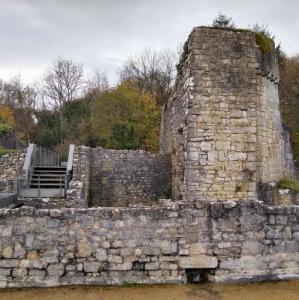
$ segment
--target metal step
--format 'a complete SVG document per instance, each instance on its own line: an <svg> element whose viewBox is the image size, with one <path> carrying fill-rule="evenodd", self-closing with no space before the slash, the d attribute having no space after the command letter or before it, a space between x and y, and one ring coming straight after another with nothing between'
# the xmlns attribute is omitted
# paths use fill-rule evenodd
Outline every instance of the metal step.
<svg viewBox="0 0 299 300"><path fill-rule="evenodd" d="M44 183L44 182L39 184L37 183L30 183L31 188L32 187L37 187L35 188L41 187L39 188L48 187L53 187L53 186L58 188L60 187L64 188L64 186L65 186L63 182L61 184L57 183L53 182L55 183Z"/></svg>
<svg viewBox="0 0 299 300"><path fill-rule="evenodd" d="M39 165L41 166L36 166L33 168L38 169L61 169L66 170L66 167L64 166L45 166Z"/></svg>
<svg viewBox="0 0 299 300"><path fill-rule="evenodd" d="M51 189L47 188L43 189L27 188L29 189L21 189L19 195L19 197L28 198L61 198L65 197L65 190L63 189L55 188Z"/></svg>
<svg viewBox="0 0 299 300"><path fill-rule="evenodd" d="M61 175L57 174L35 174L33 173L31 177L31 178L35 177L33 178L61 178L59 177L64 178L66 174Z"/></svg>
<svg viewBox="0 0 299 300"><path fill-rule="evenodd" d="M49 178L43 177L41 178L31 178L31 182L30 180L31 184L33 182L42 182L40 183L47 182L55 182L53 183L57 182L60 183L58 182L63 182L65 181L63 176L62 178L59 177L51 177Z"/></svg>
<svg viewBox="0 0 299 300"><path fill-rule="evenodd" d="M34 169L33 174L48 174L46 173L51 174L66 174L66 172L62 170L35 170Z"/></svg>

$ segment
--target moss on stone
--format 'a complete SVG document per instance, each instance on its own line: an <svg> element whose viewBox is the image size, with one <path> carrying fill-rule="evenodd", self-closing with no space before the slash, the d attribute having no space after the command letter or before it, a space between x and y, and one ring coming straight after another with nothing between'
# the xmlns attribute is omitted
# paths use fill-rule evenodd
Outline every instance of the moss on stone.
<svg viewBox="0 0 299 300"><path fill-rule="evenodd" d="M281 189L288 189L295 192L299 193L299 181L298 181L291 179L285 179L281 180L278 184L278 187Z"/></svg>
<svg viewBox="0 0 299 300"><path fill-rule="evenodd" d="M235 32L249 32L254 33L256 42L259 45L262 52L263 53L267 53L271 51L273 43L273 41L271 38L260 32L255 31L252 29L238 28L218 27L200 26L197 28L209 28L219 30Z"/></svg>
<svg viewBox="0 0 299 300"><path fill-rule="evenodd" d="M262 52L263 53L267 53L271 51L273 43L273 40L270 38L261 33L255 32L254 31L255 35L255 39L257 44L259 45Z"/></svg>

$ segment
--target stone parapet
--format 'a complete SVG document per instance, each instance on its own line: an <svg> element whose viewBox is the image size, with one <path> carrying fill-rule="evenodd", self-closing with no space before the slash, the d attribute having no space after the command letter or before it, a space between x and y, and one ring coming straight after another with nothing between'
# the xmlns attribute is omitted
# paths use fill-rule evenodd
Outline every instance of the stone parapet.
<svg viewBox="0 0 299 300"><path fill-rule="evenodd" d="M153 283L186 283L186 275L192 270L208 277L210 281L225 282L249 280L253 281L271 279L297 278L299 274L299 206L266 206L261 201L244 201L240 203L229 201L221 203L213 202L173 202L165 201L164 205L154 207L132 208L100 208L78 209L74 208L52 209L37 209L30 207L0 210L0 287L51 286L73 284L100 284Z"/></svg>

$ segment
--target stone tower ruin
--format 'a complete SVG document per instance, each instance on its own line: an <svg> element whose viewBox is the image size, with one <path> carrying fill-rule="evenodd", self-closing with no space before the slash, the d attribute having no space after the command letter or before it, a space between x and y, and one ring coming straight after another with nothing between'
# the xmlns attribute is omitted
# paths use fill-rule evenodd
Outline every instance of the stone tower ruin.
<svg viewBox="0 0 299 300"><path fill-rule="evenodd" d="M257 199L259 185L280 181L283 177L294 177L294 168L288 135L283 129L279 105L278 85L279 81L278 63L274 43L269 51L262 51L256 41L255 33L249 31L198 27L193 29L185 45L178 69L178 75L174 93L164 107L161 134L161 153L171 155L172 167L172 187L174 200L226 200Z"/></svg>

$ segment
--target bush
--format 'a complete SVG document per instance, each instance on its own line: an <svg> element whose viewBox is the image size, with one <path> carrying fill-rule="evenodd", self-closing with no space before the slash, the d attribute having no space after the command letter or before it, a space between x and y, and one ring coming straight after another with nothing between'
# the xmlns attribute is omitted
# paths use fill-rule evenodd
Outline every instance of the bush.
<svg viewBox="0 0 299 300"><path fill-rule="evenodd" d="M290 179L284 179L279 182L278 187L281 189L288 189L295 192L299 193L299 181L294 180Z"/></svg>
<svg viewBox="0 0 299 300"><path fill-rule="evenodd" d="M0 147L0 157L9 153L12 152L17 151L13 149L8 149Z"/></svg>

